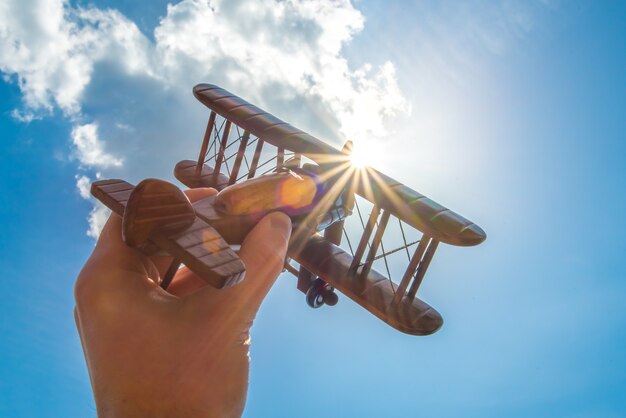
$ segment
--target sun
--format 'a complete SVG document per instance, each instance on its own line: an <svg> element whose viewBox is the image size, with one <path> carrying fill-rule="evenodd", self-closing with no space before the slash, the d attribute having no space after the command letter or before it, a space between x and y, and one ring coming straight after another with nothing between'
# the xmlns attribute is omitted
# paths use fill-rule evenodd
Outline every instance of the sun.
<svg viewBox="0 0 626 418"><path fill-rule="evenodd" d="M366 142L362 141L354 144L350 158L351 165L356 168L361 169L365 168L367 166L371 166L375 162L376 158L376 149L371 142Z"/></svg>

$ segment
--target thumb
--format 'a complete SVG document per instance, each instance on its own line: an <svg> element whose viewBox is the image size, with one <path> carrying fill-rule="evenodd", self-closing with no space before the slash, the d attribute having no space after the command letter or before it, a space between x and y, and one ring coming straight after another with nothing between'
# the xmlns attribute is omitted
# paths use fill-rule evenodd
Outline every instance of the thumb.
<svg viewBox="0 0 626 418"><path fill-rule="evenodd" d="M183 299L189 308L188 312L191 316L189 320L196 327L201 326L213 327L214 321L219 320L235 333L239 333L242 326L247 329L253 320L262 302L282 270L292 229L290 217L277 211L263 217L247 236L241 246L239 256L243 261L246 267L245 279L240 283L232 287L224 289L216 289L206 286L188 295Z"/></svg>
<svg viewBox="0 0 626 418"><path fill-rule="evenodd" d="M246 278L239 286L235 286L232 290L236 293L235 299L240 310L250 320L254 318L263 300L271 288L283 268L292 227L290 218L282 212L274 212L264 217L247 236L241 246L239 254L246 267Z"/></svg>

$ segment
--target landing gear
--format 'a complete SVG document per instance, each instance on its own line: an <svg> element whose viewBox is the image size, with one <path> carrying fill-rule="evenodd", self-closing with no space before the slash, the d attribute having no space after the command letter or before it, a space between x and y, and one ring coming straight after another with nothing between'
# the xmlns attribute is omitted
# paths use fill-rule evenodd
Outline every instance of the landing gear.
<svg viewBox="0 0 626 418"><path fill-rule="evenodd" d="M313 308L318 308L325 304L332 306L336 305L338 301L338 297L334 290L334 288L321 279L317 278L312 283L306 293L306 300L308 305Z"/></svg>

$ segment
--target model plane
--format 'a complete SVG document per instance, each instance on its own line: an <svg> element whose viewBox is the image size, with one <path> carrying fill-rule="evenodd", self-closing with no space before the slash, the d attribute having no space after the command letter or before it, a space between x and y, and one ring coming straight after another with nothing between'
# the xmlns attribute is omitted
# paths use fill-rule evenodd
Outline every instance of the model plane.
<svg viewBox="0 0 626 418"><path fill-rule="evenodd" d="M163 250L175 258L160 284L165 289L182 263L217 288L233 286L245 278L245 266L234 250L259 220L269 212L280 211L291 217L293 228L285 269L297 277L297 288L305 294L307 303L313 308L337 304L339 291L397 330L414 335L430 335L444 324L441 315L416 295L439 243L461 246L476 246L486 240L486 234L479 226L371 167L357 168L349 162L353 144L349 140L341 150L327 144L215 85L201 84L194 87L194 96L211 110L198 159L179 161L174 170L175 177L188 188L209 187L219 190L217 194L192 204L178 187L162 180L148 179L134 186L122 180L105 180L92 183L92 194L123 218L123 238L125 243L150 255ZM392 271L399 263L390 264L387 259L406 253L405 267L398 281L392 280ZM385 247L385 234L392 222L400 228L394 237L402 240L393 248ZM344 223L356 214L362 227L354 244L348 236L356 230ZM364 216L360 206L370 206L369 216ZM412 233L418 239L407 239Z"/></svg>

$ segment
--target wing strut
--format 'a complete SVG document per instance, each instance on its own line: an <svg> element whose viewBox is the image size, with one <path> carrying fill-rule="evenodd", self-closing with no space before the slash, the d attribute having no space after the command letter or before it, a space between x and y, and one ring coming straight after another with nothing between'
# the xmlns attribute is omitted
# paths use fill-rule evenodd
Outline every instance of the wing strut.
<svg viewBox="0 0 626 418"><path fill-rule="evenodd" d="M278 147L277 150L277 161L276 168L279 169L283 166L284 162L284 158L285 148L283 147Z"/></svg>
<svg viewBox="0 0 626 418"><path fill-rule="evenodd" d="M215 122L216 116L216 111L211 111L210 115L205 133L202 144L195 171L195 176L200 176L205 159L208 147L213 130Z"/></svg>
<svg viewBox="0 0 626 418"><path fill-rule="evenodd" d="M215 162L215 166L213 172L214 176L218 176L220 172L221 166L224 159L224 156L227 145L230 132L231 124L232 124L230 120L227 120L224 129L222 136L218 155Z"/></svg>
<svg viewBox="0 0 626 418"><path fill-rule="evenodd" d="M406 270L400 283L396 291L393 302L396 304L400 302L405 293L407 288L413 277L417 269L419 264L422 259L428 245L430 238L423 235L413 255L410 260Z"/></svg>
<svg viewBox="0 0 626 418"><path fill-rule="evenodd" d="M246 178L250 179L254 177L255 176L264 142L261 138L259 138L255 149L253 159L249 170L248 177Z"/></svg>
<svg viewBox="0 0 626 418"><path fill-rule="evenodd" d="M409 300L414 299L436 250L440 242L430 237L423 235L413 255L410 260L402 279L395 293L393 300L393 304L399 304L405 295L406 289L411 285L406 295Z"/></svg>
<svg viewBox="0 0 626 418"><path fill-rule="evenodd" d="M301 154L299 153L294 153L294 155L287 160L284 164L285 167L289 169L299 168L301 165Z"/></svg>
<svg viewBox="0 0 626 418"><path fill-rule="evenodd" d="M380 207L376 205L372 208L369 219L359 243L350 268L351 272L356 270L360 264L371 235L373 231L377 219L380 213Z"/></svg>
<svg viewBox="0 0 626 418"><path fill-rule="evenodd" d="M245 151L250 137L250 133L246 130L243 134L240 143L239 147L231 174L228 184L231 185L235 183L238 179L237 178L242 161L245 155Z"/></svg>
<svg viewBox="0 0 626 418"><path fill-rule="evenodd" d="M380 221L377 228L367 256L366 260L360 273L361 277L367 277L372 267L372 265L379 247L390 216L390 211L383 211Z"/></svg>
<svg viewBox="0 0 626 418"><path fill-rule="evenodd" d="M423 259L419 264L415 278L411 286L407 295L410 299L414 298L426 272L437 248L439 241L431 239Z"/></svg>
<svg viewBox="0 0 626 418"><path fill-rule="evenodd" d="M174 258L171 263L162 280L160 287L166 290L171 283L174 276L177 272L181 264L181 263L178 259Z"/></svg>

